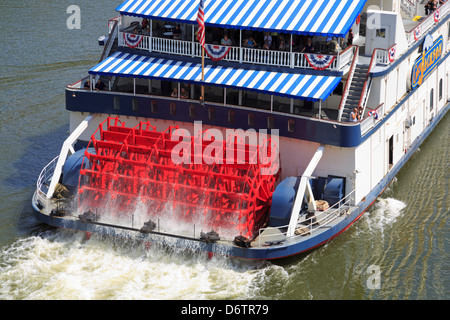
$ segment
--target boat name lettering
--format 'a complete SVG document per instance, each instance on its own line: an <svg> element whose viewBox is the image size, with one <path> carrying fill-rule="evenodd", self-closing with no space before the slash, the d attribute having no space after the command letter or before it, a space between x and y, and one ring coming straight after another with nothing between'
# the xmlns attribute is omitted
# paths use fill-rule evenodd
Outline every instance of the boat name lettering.
<svg viewBox="0 0 450 320"><path fill-rule="evenodd" d="M443 38L441 35L434 43L432 47L425 52L418 58L413 66L412 73L412 84L411 82L412 89L414 89L422 84L427 75L434 69L440 59L442 55L443 45Z"/></svg>

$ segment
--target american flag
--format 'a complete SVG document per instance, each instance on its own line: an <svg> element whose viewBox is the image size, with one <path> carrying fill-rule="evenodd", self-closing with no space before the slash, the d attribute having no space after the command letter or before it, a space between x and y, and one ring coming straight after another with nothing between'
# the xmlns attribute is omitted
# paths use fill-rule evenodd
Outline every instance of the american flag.
<svg viewBox="0 0 450 320"><path fill-rule="evenodd" d="M200 3L198 11L197 21L199 25L199 27L197 37L202 47L205 47L205 28L204 9L204 0L200 0Z"/></svg>

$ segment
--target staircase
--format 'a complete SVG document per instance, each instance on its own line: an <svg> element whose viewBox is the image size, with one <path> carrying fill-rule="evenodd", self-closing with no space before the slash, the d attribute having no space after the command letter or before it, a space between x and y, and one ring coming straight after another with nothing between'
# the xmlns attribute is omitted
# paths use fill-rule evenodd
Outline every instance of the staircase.
<svg viewBox="0 0 450 320"><path fill-rule="evenodd" d="M369 65L359 64L361 65L357 65L355 71L351 85L349 89L349 94L346 101L342 114L341 121L345 122L346 121L350 121L350 114L354 108L358 108L361 97L362 92L366 79Z"/></svg>

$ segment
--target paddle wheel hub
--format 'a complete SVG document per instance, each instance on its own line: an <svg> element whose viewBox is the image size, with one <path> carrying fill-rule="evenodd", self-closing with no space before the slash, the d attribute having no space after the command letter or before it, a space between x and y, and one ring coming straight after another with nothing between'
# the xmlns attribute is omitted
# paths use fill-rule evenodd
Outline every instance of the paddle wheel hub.
<svg viewBox="0 0 450 320"><path fill-rule="evenodd" d="M279 162L265 161L260 159L273 159L275 154L278 161L278 148L269 137L257 145L246 144L237 134L221 141L215 140L205 141L173 126L168 127L164 132L159 132L147 122L140 122L135 128L129 128L117 118L107 118L99 127L92 137L86 152L80 172L79 195L79 207L82 212L91 211L104 221L113 220L117 223L139 227L148 221L166 222L171 233L178 234L184 225L196 225L197 231L213 229L222 235L233 237L237 235L253 238L257 235L257 231L267 222L272 195L280 173ZM259 155L263 152L267 153L265 158ZM208 131L203 131L202 137L206 136ZM236 159L230 163L229 159ZM239 154L244 156L238 159Z"/></svg>

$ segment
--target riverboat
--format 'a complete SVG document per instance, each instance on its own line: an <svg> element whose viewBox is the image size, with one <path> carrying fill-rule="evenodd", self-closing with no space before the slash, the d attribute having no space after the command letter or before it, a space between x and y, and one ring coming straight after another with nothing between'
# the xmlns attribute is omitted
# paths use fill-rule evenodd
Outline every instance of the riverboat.
<svg viewBox="0 0 450 320"><path fill-rule="evenodd" d="M102 38L103 52L99 61L81 80L66 86L66 108L70 115L70 135L62 146L60 154L41 171L32 201L38 220L52 226L161 243L169 246L249 259L278 259L302 253L325 244L346 230L364 214L448 111L450 86L450 1L378 0L253 0L249 1L201 0L127 0L117 8L118 16L108 21L108 35Z"/></svg>

